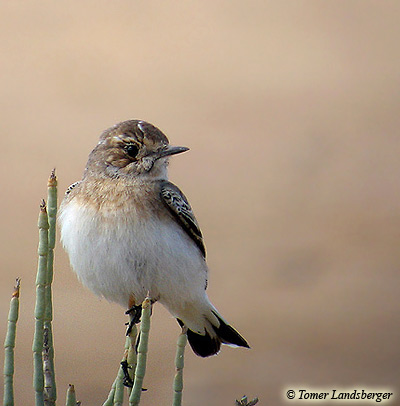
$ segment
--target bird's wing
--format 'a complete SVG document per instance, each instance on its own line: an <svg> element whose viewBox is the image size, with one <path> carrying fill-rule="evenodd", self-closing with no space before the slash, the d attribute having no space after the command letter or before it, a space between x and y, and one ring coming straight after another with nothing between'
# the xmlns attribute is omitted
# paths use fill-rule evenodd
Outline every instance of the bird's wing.
<svg viewBox="0 0 400 406"><path fill-rule="evenodd" d="M160 194L163 201L185 231L193 240L201 251L205 259L206 253L202 235L200 228L189 203L185 196L179 188L170 182L165 181L161 183L161 190Z"/></svg>
<svg viewBox="0 0 400 406"><path fill-rule="evenodd" d="M68 187L65 193L65 195L69 195L74 188L81 183L81 181L77 181L75 182Z"/></svg>

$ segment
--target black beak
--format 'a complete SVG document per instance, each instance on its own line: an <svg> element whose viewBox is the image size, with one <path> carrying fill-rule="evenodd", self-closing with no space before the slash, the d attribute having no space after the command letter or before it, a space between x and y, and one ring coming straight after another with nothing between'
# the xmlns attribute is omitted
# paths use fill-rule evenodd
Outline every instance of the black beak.
<svg viewBox="0 0 400 406"><path fill-rule="evenodd" d="M167 147L158 153L157 159L181 153L189 150L190 149L186 147L176 146L167 146Z"/></svg>

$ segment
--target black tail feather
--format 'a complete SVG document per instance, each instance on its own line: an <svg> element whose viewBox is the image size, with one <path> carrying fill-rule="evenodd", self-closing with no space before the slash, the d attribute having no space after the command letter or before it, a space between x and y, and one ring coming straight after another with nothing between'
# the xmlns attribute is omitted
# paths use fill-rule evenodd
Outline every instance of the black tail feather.
<svg viewBox="0 0 400 406"><path fill-rule="evenodd" d="M217 313L213 311L214 315L219 319L220 325L218 328L214 327L214 328L222 342L222 343L230 345L229 344L241 347L250 348L247 342L233 327L229 325L223 320L221 318Z"/></svg>
<svg viewBox="0 0 400 406"><path fill-rule="evenodd" d="M206 357L214 355L220 351L221 343L233 345L248 348L250 348L246 341L234 328L224 322L217 313L213 312L220 322L220 327L213 326L216 334L213 338L206 329L206 335L199 334L188 329L187 334L188 340L191 347L195 354L202 357ZM184 323L180 320L176 319L182 328Z"/></svg>
<svg viewBox="0 0 400 406"><path fill-rule="evenodd" d="M198 334L188 329L187 334L188 340L191 347L195 354L201 357L206 357L217 354L220 351L221 343L220 339L217 337L212 338L209 334L203 335Z"/></svg>

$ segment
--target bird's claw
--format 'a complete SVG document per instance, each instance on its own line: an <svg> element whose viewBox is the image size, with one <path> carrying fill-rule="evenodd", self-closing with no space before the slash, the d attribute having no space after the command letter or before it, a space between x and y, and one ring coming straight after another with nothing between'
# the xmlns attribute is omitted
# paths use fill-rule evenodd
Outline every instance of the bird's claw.
<svg viewBox="0 0 400 406"><path fill-rule="evenodd" d="M143 306L139 305L138 306L134 305L124 313L130 315L130 322L129 322L127 330L126 335L130 334L134 325L139 323L140 321L142 311L142 307Z"/></svg>

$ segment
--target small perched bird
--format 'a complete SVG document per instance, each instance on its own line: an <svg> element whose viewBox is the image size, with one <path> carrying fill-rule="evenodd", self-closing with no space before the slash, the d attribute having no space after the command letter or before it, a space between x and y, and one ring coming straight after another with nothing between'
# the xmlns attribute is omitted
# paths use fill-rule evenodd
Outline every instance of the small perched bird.
<svg viewBox="0 0 400 406"><path fill-rule="evenodd" d="M61 205L60 217L62 243L69 256L71 265L81 282L96 294L131 309L141 304L148 294L152 300L161 302L187 331L188 340L195 354L205 357L219 353L221 343L249 348L245 339L224 320L209 300L206 293L208 268L205 260L206 252L201 231L187 199L180 189L168 180L167 171L168 160L170 156L187 151L186 147L170 146L167 137L155 126L141 120L130 120L114 125L101 135L98 143L89 156L82 180L70 186Z"/></svg>

